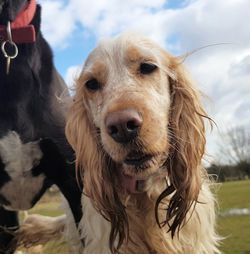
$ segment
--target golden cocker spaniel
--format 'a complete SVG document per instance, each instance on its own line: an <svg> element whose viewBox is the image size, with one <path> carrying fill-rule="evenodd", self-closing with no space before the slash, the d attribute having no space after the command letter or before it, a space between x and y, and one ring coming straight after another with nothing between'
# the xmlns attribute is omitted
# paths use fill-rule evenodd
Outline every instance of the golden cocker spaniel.
<svg viewBox="0 0 250 254"><path fill-rule="evenodd" d="M200 94L182 65L182 59L172 56L150 40L139 36L126 33L114 39L104 41L90 54L76 83L76 90L69 114L66 129L66 135L76 154L76 162L81 171L84 185L84 194L82 200L84 214L81 223L82 236L85 242L84 254L105 254L109 253L134 254L206 254L221 253L218 249L219 236L215 233L215 199L210 189L211 183L201 164L206 142L204 120L209 119L200 102Z"/></svg>

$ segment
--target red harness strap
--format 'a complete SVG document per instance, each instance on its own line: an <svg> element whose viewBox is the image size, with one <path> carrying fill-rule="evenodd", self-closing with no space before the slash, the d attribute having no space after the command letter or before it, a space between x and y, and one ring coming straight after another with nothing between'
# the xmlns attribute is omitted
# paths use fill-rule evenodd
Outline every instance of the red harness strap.
<svg viewBox="0 0 250 254"><path fill-rule="evenodd" d="M12 22L11 23L11 30L13 42L17 44L28 43L34 43L36 40L36 35L34 26L30 24L35 14L36 10L36 0L30 0L29 2L23 10L17 15L16 19ZM6 26L0 25L0 41L4 41L7 40L7 35Z"/></svg>

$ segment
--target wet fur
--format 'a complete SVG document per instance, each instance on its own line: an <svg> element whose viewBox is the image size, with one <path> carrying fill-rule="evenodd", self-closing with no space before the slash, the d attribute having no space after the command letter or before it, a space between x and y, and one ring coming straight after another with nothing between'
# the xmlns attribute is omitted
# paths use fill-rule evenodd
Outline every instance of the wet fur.
<svg viewBox="0 0 250 254"><path fill-rule="evenodd" d="M81 224L84 238L87 239L85 253L89 254L93 252L98 253L155 253L159 254L172 253L208 254L221 252L217 249L219 238L215 231L215 201L210 189L211 183L201 164L206 142L204 120L209 119L200 102L200 94L182 64L182 60L172 56L150 40L134 35L124 34L115 39L102 42L89 56L79 77L76 81L76 92L69 113L66 129L66 134L69 141L76 153L76 162L81 171L84 184L84 195L82 203L85 211ZM125 108L134 108L143 115L143 125L140 130L140 135L136 144L124 146L114 142L106 132L104 124L106 116L110 113ZM146 153L158 154L153 162L146 169L136 170L127 166L122 162L132 148L136 147ZM119 171L132 176L148 178L146 182L145 191L139 194L128 194L123 190L119 181ZM146 61L154 63L157 67L157 71L147 76L140 75L138 71L140 64ZM85 83L93 77L101 83L101 89L95 92L86 90ZM96 239L92 228L101 233L102 237ZM159 174L160 178L153 179L154 174Z"/></svg>

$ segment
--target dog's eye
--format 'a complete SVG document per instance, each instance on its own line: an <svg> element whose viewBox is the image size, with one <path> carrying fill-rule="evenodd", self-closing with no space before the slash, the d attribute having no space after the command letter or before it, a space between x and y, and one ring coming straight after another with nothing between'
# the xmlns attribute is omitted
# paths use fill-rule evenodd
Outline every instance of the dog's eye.
<svg viewBox="0 0 250 254"><path fill-rule="evenodd" d="M143 74L149 74L156 70L157 68L157 66L151 63L141 63L140 66L140 73Z"/></svg>
<svg viewBox="0 0 250 254"><path fill-rule="evenodd" d="M99 82L94 78L89 80L85 83L85 85L87 88L88 89L94 91L95 91L101 88L101 86Z"/></svg>

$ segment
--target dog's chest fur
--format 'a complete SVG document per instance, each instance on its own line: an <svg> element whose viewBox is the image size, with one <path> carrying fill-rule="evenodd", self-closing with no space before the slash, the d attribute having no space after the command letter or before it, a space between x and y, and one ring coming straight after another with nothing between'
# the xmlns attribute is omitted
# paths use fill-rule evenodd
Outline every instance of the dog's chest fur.
<svg viewBox="0 0 250 254"><path fill-rule="evenodd" d="M142 198L140 204L134 204L137 202L134 200L130 200L127 209L127 213L129 220L130 240L122 246L119 253L124 254L154 254L158 253L160 254L165 252L156 252L154 248L154 240L152 236L156 237L156 240L163 241L164 234L162 234L162 230L158 228L154 219L154 210L147 206L152 205L152 201L147 198ZM109 247L109 235L111 227L109 222L104 219L94 208L89 198L83 195L82 199L82 203L84 211L83 218L80 225L82 237L85 241L85 248L83 253L86 254L94 253L97 254L111 254ZM144 212L140 209L145 208ZM151 216L153 219L149 219Z"/></svg>
<svg viewBox="0 0 250 254"><path fill-rule="evenodd" d="M129 221L129 227L130 241L123 243L119 253L124 254L164 254L168 253L175 254L203 254L218 253L214 247L210 253L209 251L217 239L213 229L210 226L214 220L213 200L211 192L207 184L204 184L199 196L200 203L196 204L193 211L188 213L186 224L182 227L178 235L172 238L167 225L163 228L159 228L156 222L154 209L155 199L159 194L159 190L154 190L150 196L142 196L136 200L131 199L126 206L126 209ZM85 248L83 254L88 254L92 253L99 254L111 254L109 247L109 243L110 223L103 218L94 208L89 198L83 195L82 202L84 211L83 218L80 224L83 239L85 240ZM168 203L168 199L164 205L164 209L161 209L160 219L163 219L166 214L165 210Z"/></svg>
<svg viewBox="0 0 250 254"><path fill-rule="evenodd" d="M43 186L45 178L44 174L35 175L32 170L39 162L42 157L42 153L39 146L38 142L21 143L22 142L19 136L16 132L10 131L5 136L0 139L0 154L1 162L0 173L5 179L4 181L2 177L0 188L0 197L5 207L9 209L19 210L29 209L32 205L34 197L37 193Z"/></svg>

